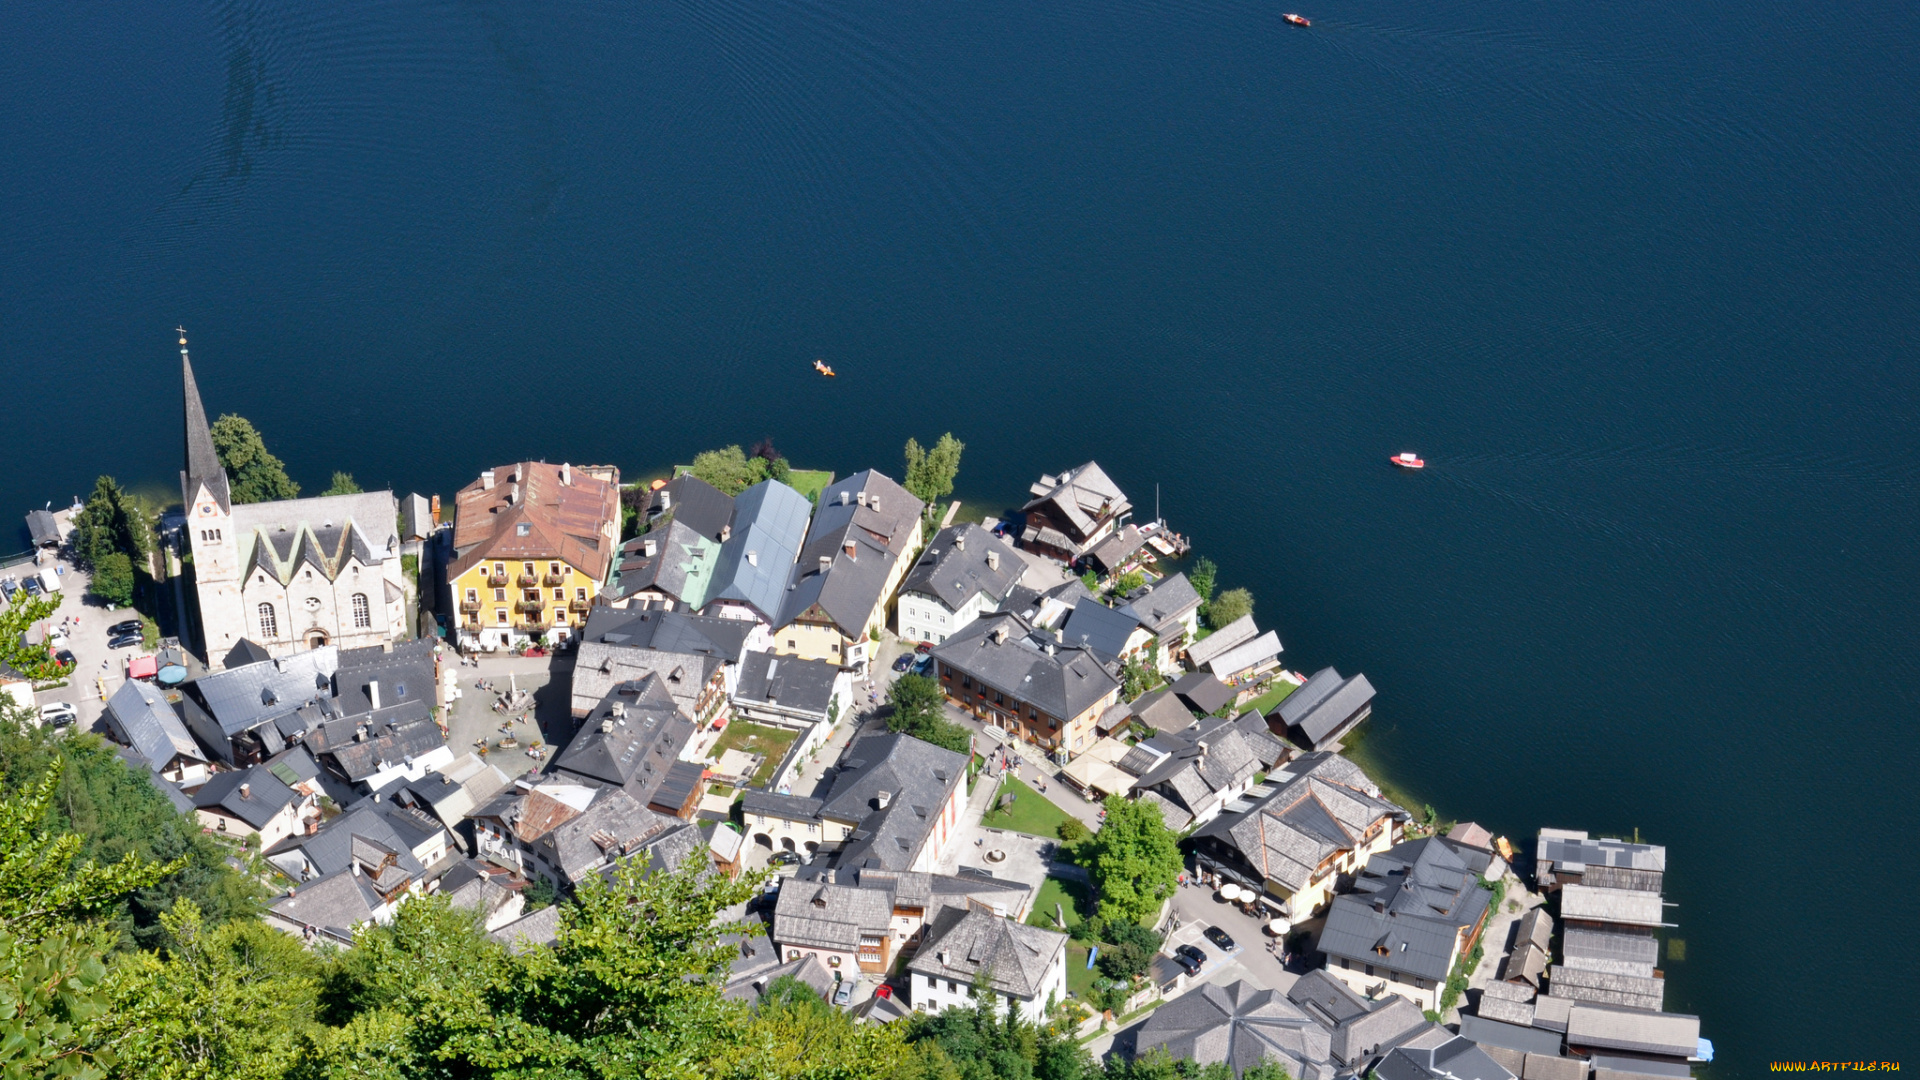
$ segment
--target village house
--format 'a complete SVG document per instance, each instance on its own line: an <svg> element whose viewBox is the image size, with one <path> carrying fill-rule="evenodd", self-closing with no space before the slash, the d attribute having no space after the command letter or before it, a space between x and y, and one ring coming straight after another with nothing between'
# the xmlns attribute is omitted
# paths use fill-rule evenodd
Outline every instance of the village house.
<svg viewBox="0 0 1920 1080"><path fill-rule="evenodd" d="M1378 853L1385 851L1401 838L1409 813L1387 801L1359 768L1338 755L1319 753L1298 757L1247 794L1254 802L1247 810L1228 810L1194 833L1196 864L1203 875L1244 885L1261 894L1261 900L1281 916L1300 922L1324 909L1338 888Z"/></svg>
<svg viewBox="0 0 1920 1080"><path fill-rule="evenodd" d="M1141 767L1148 755L1165 751L1139 774L1133 790L1134 797L1158 804L1167 827L1176 831L1209 822L1251 789L1256 776L1267 771L1273 763L1286 755L1286 748L1272 737L1257 714L1251 712L1239 719L1209 718L1175 734L1162 734L1136 747L1118 765L1124 770Z"/></svg>
<svg viewBox="0 0 1920 1080"><path fill-rule="evenodd" d="M854 675L832 663L764 653L750 653L742 665L738 687L731 698L731 713L737 719L799 731L767 785L778 790L795 767L826 743L836 722L854 715Z"/></svg>
<svg viewBox="0 0 1920 1080"><path fill-rule="evenodd" d="M1076 602L1060 630L1060 638L1063 643L1088 649L1105 665L1117 674L1124 663L1141 657L1156 639L1141 623L1138 617L1128 608L1112 608L1091 597L1083 597Z"/></svg>
<svg viewBox="0 0 1920 1080"><path fill-rule="evenodd" d="M805 871L782 888L769 932L780 957L789 962L814 956L833 971L851 975L855 971L875 973L887 971L895 958L920 941L924 928L946 909L979 910L1004 918L1024 919L1031 905L1034 891L1021 883L986 878L858 867L834 871Z"/></svg>
<svg viewBox="0 0 1920 1080"><path fill-rule="evenodd" d="M108 700L103 716L114 739L135 751L145 767L170 783L190 786L203 782L210 774L210 764L205 753L191 736L179 714L160 688L148 682L130 679L123 682Z"/></svg>
<svg viewBox="0 0 1920 1080"><path fill-rule="evenodd" d="M808 525L812 507L807 498L786 484L768 480L747 489L734 500L733 519L719 550L702 613L744 622L753 628L748 647L757 652L773 647L772 631L787 602L787 587L808 536Z"/></svg>
<svg viewBox="0 0 1920 1080"><path fill-rule="evenodd" d="M986 613L1000 609L1021 579L1028 566L1027 560L1003 539L977 524L967 523L944 528L931 541L902 584L897 607L896 625L901 636L909 641L939 644Z"/></svg>
<svg viewBox="0 0 1920 1080"><path fill-rule="evenodd" d="M619 789L602 790L584 811L552 829L529 846L541 876L561 892L573 889L591 874L603 872L621 862L642 857L652 866L673 870L691 856L706 860L707 842L697 826L651 810Z"/></svg>
<svg viewBox="0 0 1920 1080"><path fill-rule="evenodd" d="M274 657L325 646L380 647L408 636L410 588L401 566L397 500L391 490L241 504L233 502L227 476L214 445L183 337L181 347L184 386L186 463L181 480L203 652L210 658L225 655L246 638Z"/></svg>
<svg viewBox="0 0 1920 1080"><path fill-rule="evenodd" d="M1176 573L1162 580L1144 585L1127 595L1123 610L1132 615L1157 643L1158 667L1163 676L1177 671L1188 645L1198 634L1198 621L1201 599L1184 573Z"/></svg>
<svg viewBox="0 0 1920 1080"><path fill-rule="evenodd" d="M1442 840L1431 838L1401 844L1367 859L1350 892L1332 899L1318 946L1327 957L1325 971L1370 999L1397 992L1427 1010L1437 1010L1441 992L1458 959L1472 950L1490 914L1491 892L1480 886L1478 875Z"/></svg>
<svg viewBox="0 0 1920 1080"><path fill-rule="evenodd" d="M446 576L459 608L458 637L463 646L491 651L534 640L561 640L578 631L612 570L621 522L618 470L606 467L584 468L538 462L521 462L485 470L455 497L453 557Z"/></svg>
<svg viewBox="0 0 1920 1080"><path fill-rule="evenodd" d="M986 911L945 908L926 926L920 947L908 964L908 997L916 1012L935 1014L952 1007L972 1008L975 979L984 979L989 1002L1002 1014L1012 1011L1028 1023L1043 1023L1047 1009L1066 996L1065 967L1068 935L1033 926Z"/></svg>
<svg viewBox="0 0 1920 1080"><path fill-rule="evenodd" d="M1375 691L1363 674L1344 679L1332 666L1320 670L1285 698L1268 717L1277 729L1286 731L1290 737L1307 749L1323 749L1343 738L1369 716Z"/></svg>
<svg viewBox="0 0 1920 1080"><path fill-rule="evenodd" d="M636 645L613 644L603 641L583 641L576 649L569 708L576 718L584 718L618 686L654 678L699 730L703 729L725 714L728 698L728 662L717 655L668 651Z"/></svg>
<svg viewBox="0 0 1920 1080"><path fill-rule="evenodd" d="M526 878L541 878L557 889L563 877L547 857L547 849L535 847L552 830L577 817L587 809L602 788L581 783L576 779L555 777L526 789L519 782L505 789L470 815L475 837L476 857Z"/></svg>
<svg viewBox="0 0 1920 1080"><path fill-rule="evenodd" d="M339 665L340 653L335 645L274 657L245 641L229 653L223 669L182 684L181 714L189 730L226 766L247 766L287 749L289 731L303 732L314 720L294 715L304 708L313 719L325 716L320 707L332 698L333 676Z"/></svg>
<svg viewBox="0 0 1920 1080"><path fill-rule="evenodd" d="M1215 658L1255 639L1259 633L1251 612L1216 630L1204 639L1192 643L1187 650L1187 662L1196 671L1209 671Z"/></svg>
<svg viewBox="0 0 1920 1080"><path fill-rule="evenodd" d="M243 770L216 774L192 794L196 818L204 828L236 839L257 836L259 850L266 850L295 834L305 832L308 820L318 817L317 800L296 792L265 766L256 766Z"/></svg>
<svg viewBox="0 0 1920 1080"><path fill-rule="evenodd" d="M1226 1064L1235 1078L1262 1061L1278 1062L1296 1080L1332 1080L1337 1074L1332 1062L1332 1032L1279 990L1257 987L1243 979L1224 985L1205 983L1157 1008L1141 1026L1132 1050L1135 1057L1162 1050L1177 1059L1204 1065Z"/></svg>
<svg viewBox="0 0 1920 1080"><path fill-rule="evenodd" d="M751 840L767 849L812 853L824 850L836 851L836 864L843 868L928 872L935 868L959 832L966 795L967 756L900 734L868 737L850 746L843 755L838 775L824 800L753 790L744 794L743 815Z"/></svg>
<svg viewBox="0 0 1920 1080"><path fill-rule="evenodd" d="M657 672L637 681L617 684L587 716L579 731L553 763L553 776L588 786L622 790L640 806L670 817L690 820L697 809L702 789L703 769L698 763L680 760L680 755L694 735L695 727L664 686L664 680Z"/></svg>
<svg viewBox="0 0 1920 1080"><path fill-rule="evenodd" d="M1052 633L1036 629L1018 614L997 614L980 619L932 651L939 684L952 702L985 722L1055 753L1061 760L1086 750L1096 740L1095 721L1119 699L1120 682L1089 649L1061 644Z"/></svg>
<svg viewBox="0 0 1920 1080"><path fill-rule="evenodd" d="M1030 489L1031 500L1021 508L1026 520L1020 542L1022 548L1061 563L1073 564L1108 537L1114 534L1133 508L1127 498L1095 462L1054 475L1044 475Z"/></svg>
<svg viewBox="0 0 1920 1080"><path fill-rule="evenodd" d="M869 657L869 638L887 627L890 602L921 548L924 504L883 474L867 469L823 489L773 632L773 652L830 662L863 671Z"/></svg>

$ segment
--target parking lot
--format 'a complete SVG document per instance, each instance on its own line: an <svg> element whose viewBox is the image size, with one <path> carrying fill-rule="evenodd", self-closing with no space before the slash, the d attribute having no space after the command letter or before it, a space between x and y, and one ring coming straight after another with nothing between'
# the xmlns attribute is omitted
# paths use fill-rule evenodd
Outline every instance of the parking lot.
<svg viewBox="0 0 1920 1080"><path fill-rule="evenodd" d="M112 608L85 594L89 584L88 576L64 560L51 560L41 565L55 569L60 606L48 619L37 625L45 633L65 635L61 646L72 653L76 662L67 686L36 693L37 705L61 702L72 703L78 714L77 729L90 730L104 710L103 696L110 697L123 681L127 660L144 652L137 646L108 649L108 626L138 617L130 608ZM19 581L40 568L29 562L0 566L0 578L9 577Z"/></svg>

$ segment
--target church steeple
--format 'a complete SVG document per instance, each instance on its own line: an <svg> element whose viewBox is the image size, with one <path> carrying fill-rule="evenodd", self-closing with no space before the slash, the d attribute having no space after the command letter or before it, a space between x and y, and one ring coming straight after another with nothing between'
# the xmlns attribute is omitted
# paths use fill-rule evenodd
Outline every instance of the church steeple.
<svg viewBox="0 0 1920 1080"><path fill-rule="evenodd" d="M182 475L183 501L190 508L200 487L204 485L223 513L231 510L231 500L227 477L211 438L210 428L189 359L184 327L178 329L183 370L185 416L185 470Z"/></svg>

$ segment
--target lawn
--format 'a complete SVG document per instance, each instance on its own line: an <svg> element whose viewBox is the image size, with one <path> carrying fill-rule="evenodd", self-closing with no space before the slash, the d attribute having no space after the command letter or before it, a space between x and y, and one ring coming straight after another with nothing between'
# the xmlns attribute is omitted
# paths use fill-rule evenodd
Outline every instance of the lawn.
<svg viewBox="0 0 1920 1080"><path fill-rule="evenodd" d="M1053 918L1056 904L1063 907L1067 921L1067 933L1077 938L1081 927L1092 914L1092 900L1089 888L1084 883L1051 877L1044 879L1027 921L1031 925L1050 930L1060 930Z"/></svg>
<svg viewBox="0 0 1920 1080"><path fill-rule="evenodd" d="M1089 947L1079 944L1070 944L1068 948L1066 978L1069 991L1079 1000L1087 1003L1092 1009L1093 994L1095 981L1101 977L1097 969L1089 971L1087 964Z"/></svg>
<svg viewBox="0 0 1920 1080"><path fill-rule="evenodd" d="M1251 702L1242 711L1253 710L1265 715L1276 707L1298 687L1293 683L1277 679L1274 689Z"/></svg>
<svg viewBox="0 0 1920 1080"><path fill-rule="evenodd" d="M1047 838L1056 838L1059 824L1072 818L1033 789L1015 777L1006 777L995 797L995 809L987 813L982 820L983 827L1010 830ZM1015 795L1015 801L1010 809L1003 811L997 808L1001 799L1008 794Z"/></svg>
<svg viewBox="0 0 1920 1080"><path fill-rule="evenodd" d="M724 752L730 749L765 755L764 759L748 782L753 786L764 786L782 761L799 732L791 730L734 719L709 752L710 759L717 761Z"/></svg>
<svg viewBox="0 0 1920 1080"><path fill-rule="evenodd" d="M810 500L815 499L822 490L834 480L834 474L830 471L791 469L786 483Z"/></svg>

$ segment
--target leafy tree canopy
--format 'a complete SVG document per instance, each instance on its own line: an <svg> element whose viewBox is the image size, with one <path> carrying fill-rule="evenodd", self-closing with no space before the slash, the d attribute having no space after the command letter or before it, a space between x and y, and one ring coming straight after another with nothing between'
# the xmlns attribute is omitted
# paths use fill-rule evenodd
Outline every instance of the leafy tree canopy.
<svg viewBox="0 0 1920 1080"><path fill-rule="evenodd" d="M124 553L131 560L142 558L150 548L150 528L143 514L111 476L97 477L95 487L82 509L73 517L71 542L77 562L92 568L112 552Z"/></svg>
<svg viewBox="0 0 1920 1080"><path fill-rule="evenodd" d="M132 603L134 592L134 574L131 561L124 552L112 551L94 560L89 590L94 595L106 603L118 606L126 606Z"/></svg>
<svg viewBox="0 0 1920 1080"><path fill-rule="evenodd" d="M1110 925L1128 921L1139 923L1156 914L1161 903L1175 888L1183 865L1175 834L1166 828L1158 806L1111 796L1102 803L1107 815L1100 829L1079 847L1079 853L1090 872L1102 916Z"/></svg>
<svg viewBox="0 0 1920 1080"><path fill-rule="evenodd" d="M223 414L211 426L211 437L221 464L227 473L232 501L239 504L296 498L300 488L287 474L283 462L268 451L258 430L246 418L232 414Z"/></svg>
<svg viewBox="0 0 1920 1080"><path fill-rule="evenodd" d="M1207 605L1207 620L1215 628L1224 627L1252 612L1253 608L1253 596L1246 588L1235 588L1221 593Z"/></svg>
<svg viewBox="0 0 1920 1080"><path fill-rule="evenodd" d="M332 475L332 481L328 489L321 493L325 496L330 496L360 493L364 490L354 479L350 473L336 470Z"/></svg>
<svg viewBox="0 0 1920 1080"><path fill-rule="evenodd" d="M961 753L969 753L972 739L966 729L946 719L944 713L945 694L936 679L926 676L907 674L897 678L889 688L887 701L893 710L887 721L889 731L907 734L938 746Z"/></svg>
<svg viewBox="0 0 1920 1080"><path fill-rule="evenodd" d="M736 495L754 485L770 478L785 482L791 471L786 460L774 452L770 440L756 445L754 455L749 455L736 445L699 453L687 471L729 495Z"/></svg>
<svg viewBox="0 0 1920 1080"><path fill-rule="evenodd" d="M1187 574L1190 583L1204 604L1212 598L1216 583L1217 567L1211 559L1201 557L1196 560Z"/></svg>
<svg viewBox="0 0 1920 1080"><path fill-rule="evenodd" d="M952 492L965 445L948 432L942 435L932 448L924 449L913 439L909 438L904 450L906 471L903 487L926 504L930 514L937 503Z"/></svg>

